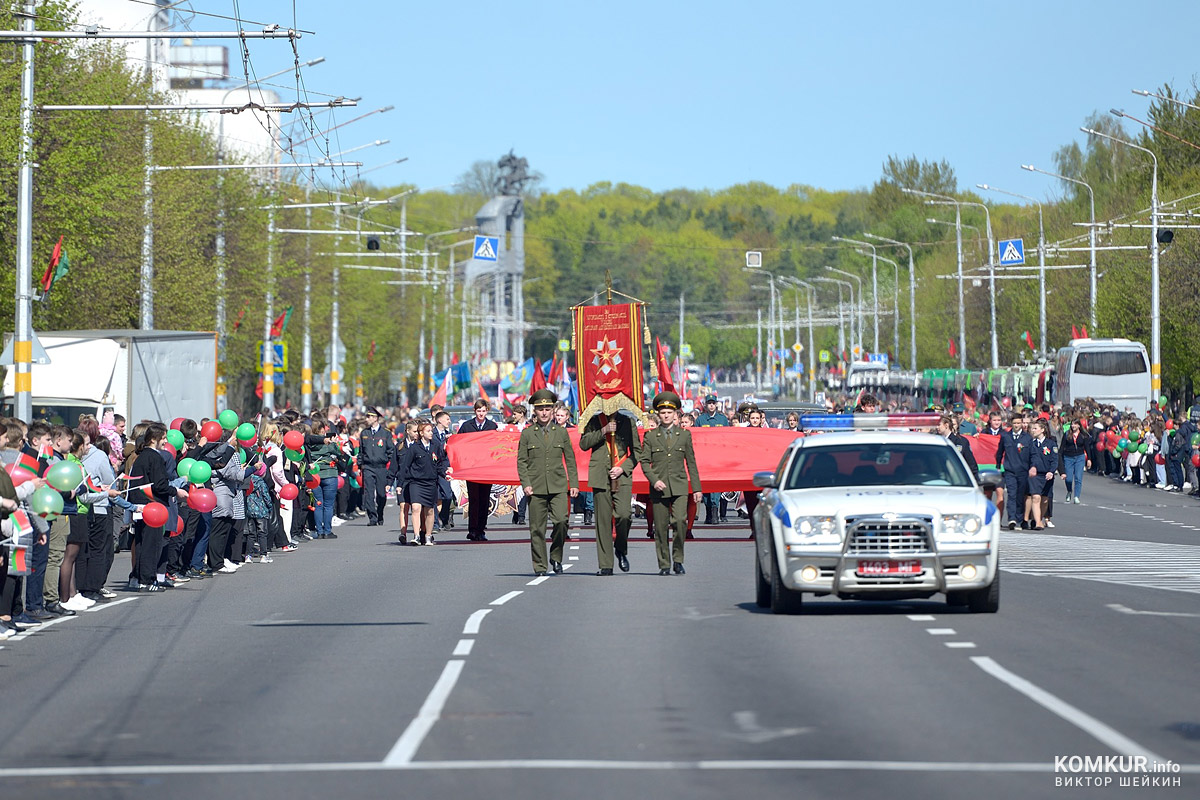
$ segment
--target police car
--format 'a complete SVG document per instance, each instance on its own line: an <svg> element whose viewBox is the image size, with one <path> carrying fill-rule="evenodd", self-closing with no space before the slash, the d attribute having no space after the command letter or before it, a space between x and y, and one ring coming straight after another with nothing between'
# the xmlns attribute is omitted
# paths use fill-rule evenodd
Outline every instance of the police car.
<svg viewBox="0 0 1200 800"><path fill-rule="evenodd" d="M926 598L942 592L950 606L967 606L971 612L994 613L999 606L999 513L985 493L1002 482L998 472L983 471L978 483L954 446L941 436L920 431L936 429L937 414L879 415L856 414L803 417L802 429L822 431L796 440L788 447L776 471L756 473L753 484L764 490L756 510L756 604L780 614L800 613L804 594L866 600Z"/></svg>

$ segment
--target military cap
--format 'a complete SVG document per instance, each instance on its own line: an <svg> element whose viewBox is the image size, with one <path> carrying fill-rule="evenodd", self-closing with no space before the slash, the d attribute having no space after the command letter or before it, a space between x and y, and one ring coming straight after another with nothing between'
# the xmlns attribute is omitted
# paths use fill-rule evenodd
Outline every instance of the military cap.
<svg viewBox="0 0 1200 800"><path fill-rule="evenodd" d="M652 402L653 408L657 411L665 408L677 410L681 407L682 402L678 394L672 391L663 391L656 395Z"/></svg>
<svg viewBox="0 0 1200 800"><path fill-rule="evenodd" d="M716 395L710 394L705 399L705 403L717 403L718 399Z"/></svg>
<svg viewBox="0 0 1200 800"><path fill-rule="evenodd" d="M951 410L956 413L960 414L965 412L965 407L964 403L960 402L956 402L952 404Z"/></svg>
<svg viewBox="0 0 1200 800"><path fill-rule="evenodd" d="M557 398L555 394L548 389L540 389L532 394L530 400L532 407L552 406L557 402Z"/></svg>

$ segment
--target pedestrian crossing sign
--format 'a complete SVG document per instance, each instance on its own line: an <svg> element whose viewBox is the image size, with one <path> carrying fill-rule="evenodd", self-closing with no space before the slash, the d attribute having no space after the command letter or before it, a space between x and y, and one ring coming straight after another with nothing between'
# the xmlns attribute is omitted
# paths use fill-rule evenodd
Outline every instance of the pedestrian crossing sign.
<svg viewBox="0 0 1200 800"><path fill-rule="evenodd" d="M498 260L498 237L493 237L481 235L476 235L474 241L473 257L475 260L495 262Z"/></svg>
<svg viewBox="0 0 1200 800"><path fill-rule="evenodd" d="M1002 240L999 241L999 262L1000 266L1008 266L1021 265L1025 263L1023 243L1023 239L1017 237L1016 239Z"/></svg>

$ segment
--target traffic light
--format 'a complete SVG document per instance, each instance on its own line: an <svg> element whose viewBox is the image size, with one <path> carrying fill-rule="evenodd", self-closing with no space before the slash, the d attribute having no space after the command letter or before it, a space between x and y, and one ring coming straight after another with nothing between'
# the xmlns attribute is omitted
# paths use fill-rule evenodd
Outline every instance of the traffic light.
<svg viewBox="0 0 1200 800"><path fill-rule="evenodd" d="M380 237L373 235L371 235L366 238L367 251L376 251L380 250Z"/></svg>

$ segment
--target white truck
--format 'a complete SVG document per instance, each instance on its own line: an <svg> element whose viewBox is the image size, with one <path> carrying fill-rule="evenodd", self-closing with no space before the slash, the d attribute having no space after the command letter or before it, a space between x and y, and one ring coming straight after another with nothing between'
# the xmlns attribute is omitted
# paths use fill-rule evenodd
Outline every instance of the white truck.
<svg viewBox="0 0 1200 800"><path fill-rule="evenodd" d="M90 413L101 419L107 410L124 416L131 426L144 418L168 422L177 417L198 419L215 417L217 366L216 334L212 332L145 330L81 330L40 332L36 335L51 363L32 366L33 418L75 426L81 413ZM13 369L6 365L3 386L3 405L6 414L13 414ZM6 351L11 351L12 333L5 333Z"/></svg>

